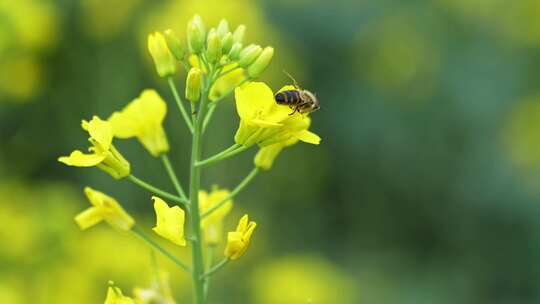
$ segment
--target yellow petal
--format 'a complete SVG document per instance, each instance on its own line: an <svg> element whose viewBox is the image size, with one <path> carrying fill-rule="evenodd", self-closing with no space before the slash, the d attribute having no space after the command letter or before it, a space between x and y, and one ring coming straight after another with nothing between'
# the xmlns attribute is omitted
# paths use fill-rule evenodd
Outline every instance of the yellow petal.
<svg viewBox="0 0 540 304"><path fill-rule="evenodd" d="M235 89L235 99L238 113L241 119L247 119L249 120L257 117L262 112L266 112L275 104L273 92L265 83L259 82L251 82Z"/></svg>
<svg viewBox="0 0 540 304"><path fill-rule="evenodd" d="M248 225L249 218L247 214L245 214L240 220L238 225L237 226L236 231L239 232L243 233L246 229Z"/></svg>
<svg viewBox="0 0 540 304"><path fill-rule="evenodd" d="M283 149L285 146L280 143L276 143L278 144L271 145L264 147L260 148L258 152L255 157L254 162L257 167L264 170L269 170L272 166L275 159Z"/></svg>
<svg viewBox="0 0 540 304"><path fill-rule="evenodd" d="M281 92L289 90L297 90L298 88L293 85L285 85L287 86L283 86L278 92L278 93Z"/></svg>
<svg viewBox="0 0 540 304"><path fill-rule="evenodd" d="M242 240L242 234L238 232L229 232L227 236L227 245L225 249L224 255L230 259L233 260L239 259L244 251L245 244Z"/></svg>
<svg viewBox="0 0 540 304"><path fill-rule="evenodd" d="M255 221L254 223L253 221L249 223L243 236L243 240L247 243L249 243L252 235L257 225Z"/></svg>
<svg viewBox="0 0 540 304"><path fill-rule="evenodd" d="M104 160L105 156L96 154L85 154L78 150L74 150L69 156L63 156L58 158L58 161L70 166L83 167L87 167L96 166Z"/></svg>
<svg viewBox="0 0 540 304"><path fill-rule="evenodd" d="M258 126L263 128L272 127L278 127L283 126L283 124L270 121L268 121L260 119L254 119L250 121L250 122Z"/></svg>
<svg viewBox="0 0 540 304"><path fill-rule="evenodd" d="M124 138L137 137L139 140L152 155L157 156L162 153L168 151L169 147L162 124L167 112L166 104L155 90L147 89L142 92L140 96L131 102L120 112L115 112L109 119L114 131L115 137Z"/></svg>
<svg viewBox="0 0 540 304"><path fill-rule="evenodd" d="M150 129L146 132L138 135L137 138L145 148L149 151L152 156L157 157L163 153L169 151L169 146L168 141L163 128L160 124L154 129Z"/></svg>
<svg viewBox="0 0 540 304"><path fill-rule="evenodd" d="M138 132L138 127L137 122L132 119L128 116L120 112L114 112L108 120L111 124L113 126L114 134L117 138L129 138L135 136Z"/></svg>
<svg viewBox="0 0 540 304"><path fill-rule="evenodd" d="M123 295L121 290L117 287L109 286L106 299L104 303L105 304L135 304L134 300L131 298Z"/></svg>
<svg viewBox="0 0 540 304"><path fill-rule="evenodd" d="M154 202L154 207L156 215L156 225L153 229L155 233L172 242L180 246L185 246L186 242L184 238L184 229L185 213L179 206L170 207L161 199L155 196L151 198Z"/></svg>
<svg viewBox="0 0 540 304"><path fill-rule="evenodd" d="M91 139L100 144L101 148L104 150L108 150L111 145L113 137L113 131L112 126L109 122L102 120L98 117L94 116L91 121L87 123L87 130L90 135ZM83 129L85 123L83 120Z"/></svg>
<svg viewBox="0 0 540 304"><path fill-rule="evenodd" d="M165 102L155 90L151 89L146 89L141 93L140 98L140 104L137 105L138 111L143 115L145 115L145 120L147 120L149 124L161 124L165 117L167 109Z"/></svg>
<svg viewBox="0 0 540 304"><path fill-rule="evenodd" d="M125 231L130 230L135 223L134 219L129 215L115 199L99 191L97 191L89 187L85 187L84 191L89 201L97 210L106 222L111 226L116 229Z"/></svg>
<svg viewBox="0 0 540 304"><path fill-rule="evenodd" d="M320 143L321 139L318 135L314 133L307 130L305 130L295 134L296 138L304 142L317 145Z"/></svg>
<svg viewBox="0 0 540 304"><path fill-rule="evenodd" d="M78 214L75 218L76 223L78 224L81 230L84 230L88 228L97 224L103 220L103 215L101 211L97 208L96 207L92 207L85 210Z"/></svg>

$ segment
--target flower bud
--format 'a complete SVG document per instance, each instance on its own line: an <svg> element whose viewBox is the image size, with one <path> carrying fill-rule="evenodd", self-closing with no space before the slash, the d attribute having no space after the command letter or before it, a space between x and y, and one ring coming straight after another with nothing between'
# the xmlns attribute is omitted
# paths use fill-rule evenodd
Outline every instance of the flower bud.
<svg viewBox="0 0 540 304"><path fill-rule="evenodd" d="M258 58L248 67L247 71L249 76L253 78L260 76L262 73L268 66L272 58L274 53L274 49L271 47L266 47L262 52Z"/></svg>
<svg viewBox="0 0 540 304"><path fill-rule="evenodd" d="M199 100L202 83L202 71L198 68L195 67L191 68L188 74L186 81L186 89L185 91L186 99L190 100L191 102L195 102Z"/></svg>
<svg viewBox="0 0 540 304"><path fill-rule="evenodd" d="M229 58L232 60L237 60L239 57L240 53L242 49L242 43L237 42L235 43L234 43L229 52Z"/></svg>
<svg viewBox="0 0 540 304"><path fill-rule="evenodd" d="M222 54L221 51L221 40L214 29L213 29L209 32L208 36L207 45L206 56L207 60L211 63L214 63L220 59Z"/></svg>
<svg viewBox="0 0 540 304"><path fill-rule="evenodd" d="M261 53L262 52L262 48L258 45L251 44L245 48L240 52L239 62L239 66L244 68L248 66L256 60Z"/></svg>
<svg viewBox="0 0 540 304"><path fill-rule="evenodd" d="M221 42L222 46L222 51L224 54L228 54L231 49L233 45L234 41L232 34L229 32L222 38Z"/></svg>
<svg viewBox="0 0 540 304"><path fill-rule="evenodd" d="M206 34L205 27L201 17L199 15L195 15L188 23L187 30L187 36L188 44L190 49L193 53L198 54L203 50L205 42Z"/></svg>
<svg viewBox="0 0 540 304"><path fill-rule="evenodd" d="M173 56L170 51L164 37L161 33L157 32L148 36L148 49L152 57L156 67L158 73L160 77L166 77L171 75L176 72L176 63Z"/></svg>
<svg viewBox="0 0 540 304"><path fill-rule="evenodd" d="M179 39L176 35L171 29L167 29L164 33L168 48L170 50L177 60L181 61L184 58L185 52L184 48L183 48Z"/></svg>
<svg viewBox="0 0 540 304"><path fill-rule="evenodd" d="M243 42L243 41L245 34L246 29L245 25L242 24L237 27L233 34L234 42L244 43Z"/></svg>
<svg viewBox="0 0 540 304"><path fill-rule="evenodd" d="M223 38L228 32L229 34L229 26L227 20L223 19L219 22L217 29L217 35L221 38Z"/></svg>

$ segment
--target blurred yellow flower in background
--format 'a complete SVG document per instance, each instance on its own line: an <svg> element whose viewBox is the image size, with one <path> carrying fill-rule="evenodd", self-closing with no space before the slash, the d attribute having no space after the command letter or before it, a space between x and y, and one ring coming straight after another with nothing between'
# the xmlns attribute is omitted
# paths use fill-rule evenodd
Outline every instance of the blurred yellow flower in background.
<svg viewBox="0 0 540 304"><path fill-rule="evenodd" d="M154 207L156 216L156 225L153 229L155 233L179 246L186 246L186 241L184 237L184 232L185 212L178 206L169 207L166 202L159 198L153 195L152 199L154 203Z"/></svg>
<svg viewBox="0 0 540 304"><path fill-rule="evenodd" d="M87 186L84 190L86 197L93 206L78 214L75 219L80 228L84 230L104 220L105 221L114 228L125 231L130 230L135 223L134 219L127 213L115 199L101 192L95 190Z"/></svg>
<svg viewBox="0 0 540 304"><path fill-rule="evenodd" d="M367 78L367 82L380 93L390 95L396 100L404 100L417 102L428 99L435 92L436 78L440 65L441 50L436 47L428 32L418 25L417 17L414 13L407 10L400 10L399 12L384 18L376 19L372 25L365 27L366 35L359 35L357 51L362 55L357 57L357 69Z"/></svg>
<svg viewBox="0 0 540 304"><path fill-rule="evenodd" d="M4 93L16 99L12 100L25 100L31 98L41 90L43 83L43 75L42 66L38 59L31 55L25 54L23 55L19 55L7 56L5 62L0 57L0 93Z"/></svg>
<svg viewBox="0 0 540 304"><path fill-rule="evenodd" d="M57 43L58 35L58 17L57 10L53 3L49 1L31 0L21 0L19 1L4 1L0 2L0 13L2 16L2 20L8 24L5 28L13 30L10 36L14 39L13 43L25 49L36 50L40 50L53 47Z"/></svg>
<svg viewBox="0 0 540 304"><path fill-rule="evenodd" d="M76 211L75 206L84 204L79 193L69 185L58 183L40 183L24 184L4 179L0 186L0 219L4 228L0 231L0 239L9 241L9 246L2 246L0 260L7 267L0 267L0 303L21 304L27 303L44 304L100 303L104 301L103 282L112 279L128 286L143 284L151 274L149 263L149 255L145 254L146 246L126 234L119 234L105 226L97 226L90 231L83 233L73 223L73 215ZM174 286L177 294L184 294L189 290L184 273L175 273L174 281L182 283ZM177 269L173 263L162 264L167 269Z"/></svg>
<svg viewBox="0 0 540 304"><path fill-rule="evenodd" d="M166 304L175 304L176 302L173 297L170 284L170 280L168 272L162 271L156 268L156 272L149 288L142 288L138 287L134 288L133 292L135 301L136 304L151 304L155 303Z"/></svg>
<svg viewBox="0 0 540 304"><path fill-rule="evenodd" d="M522 169L527 170L534 170L540 167L540 95L537 94L524 98L518 102L508 116L503 130L502 137L504 146L511 160Z"/></svg>
<svg viewBox="0 0 540 304"><path fill-rule="evenodd" d="M353 295L355 286L352 285L352 280L344 274L332 264L323 258L308 255L304 256L291 256L272 260L266 263L262 262L253 275L251 281L251 290L254 301L254 303L265 304L330 303L357 303Z"/></svg>
<svg viewBox="0 0 540 304"><path fill-rule="evenodd" d="M223 239L223 220L230 212L233 206L232 200L228 200L217 209L207 216L202 219L201 224L204 236L204 242L210 245L216 245ZM199 191L199 203L200 213L203 214L221 202L231 194L228 190L215 187L210 193L203 191Z"/></svg>
<svg viewBox="0 0 540 304"><path fill-rule="evenodd" d="M540 47L540 20L537 13L540 9L540 3L536 0L525 0L515 1L510 6L506 0L478 0L474 1L462 0L437 0L438 3L453 14L464 20L468 24L472 24L481 28L488 24L490 33L494 33L504 41L514 46L525 47Z"/></svg>
<svg viewBox="0 0 540 304"><path fill-rule="evenodd" d="M167 105L155 90L147 89L142 92L139 97L135 99L131 102L119 112L114 112L108 120L113 128L114 136L120 138L127 138L136 137L141 143L153 156L157 156L168 151L169 147L166 135L162 125L167 111Z"/></svg>
<svg viewBox="0 0 540 304"><path fill-rule="evenodd" d="M43 87L43 66L40 56L56 46L59 34L59 22L57 10L53 2L34 0L23 0L19 1L0 1L0 13L2 24L0 28L0 97L6 94L7 98L0 98L0 100L17 101L23 101L28 100L40 93Z"/></svg>
<svg viewBox="0 0 540 304"><path fill-rule="evenodd" d="M82 28L88 36L99 41L106 41L115 37L127 29L129 29L128 25L134 15L142 2L141 0L80 0L81 10L81 16L80 20Z"/></svg>
<svg viewBox="0 0 540 304"><path fill-rule="evenodd" d="M73 151L69 156L58 157L58 161L70 166L83 167L89 167L96 166L110 174L116 179L122 178L130 174L130 165L114 147L112 144L113 136L113 127L109 122L101 120L98 116L94 116L90 122L82 120L82 128L88 132L90 136L89 140L92 145L89 149L92 153L87 155L78 150Z"/></svg>
<svg viewBox="0 0 540 304"><path fill-rule="evenodd" d="M134 300L130 297L124 296L120 288L113 286L109 286L107 291L107 295L104 304L135 304Z"/></svg>
<svg viewBox="0 0 540 304"><path fill-rule="evenodd" d="M235 231L228 233L227 239L227 243L224 254L226 257L232 260L235 260L243 256L249 246L252 234L257 226L255 222L249 220L247 213L241 218L237 227Z"/></svg>
<svg viewBox="0 0 540 304"><path fill-rule="evenodd" d="M246 146L257 144L262 147L295 139L312 144L319 144L320 140L319 136L307 130L310 124L310 120L307 114L300 114L288 115L292 112L288 106L280 105L276 103L271 89L265 84L261 82L251 82L235 89L235 96L237 112L241 119L239 128L235 136L236 143ZM293 86L286 86L279 91L293 89Z"/></svg>

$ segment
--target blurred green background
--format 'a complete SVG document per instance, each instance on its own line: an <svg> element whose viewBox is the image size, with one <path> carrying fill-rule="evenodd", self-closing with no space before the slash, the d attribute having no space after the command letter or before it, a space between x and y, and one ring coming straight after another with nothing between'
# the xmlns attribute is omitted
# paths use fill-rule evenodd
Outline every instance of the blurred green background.
<svg viewBox="0 0 540 304"><path fill-rule="evenodd" d="M247 255L215 277L211 297L214 303L298 304L305 303L536 303L540 301L540 78L540 5L537 0L441 0L423 1L373 0L295 1L203 0L170 1L116 0L0 0L0 264L0 303L102 303L108 280L113 280L129 295L133 286L147 286L151 271L149 254L139 239L117 233L104 224L80 233L72 217L87 206L81 190L86 184L114 196L149 229L154 222L149 194L124 181L115 182L100 170L69 168L55 161L58 156L85 146L86 138L79 121L95 114L105 117L134 99L143 88L155 88L170 102L166 126L172 146L171 157L184 182L188 175L189 139L165 82L157 77L145 44L148 32L170 28L183 34L187 20L196 12L212 27L223 17L234 27L242 22L248 26L247 40L276 47L275 59L262 78L277 89L290 81L281 70L286 69L305 87L317 93L322 109L313 114L312 130L324 138L320 146L298 144L284 151L270 172L262 174L235 200L236 206L225 226L232 230L239 215L247 212L260 224ZM148 155L136 141L120 141L117 146L132 164L134 174L171 190L160 163ZM217 112L205 144L206 156L230 146L239 120L230 100ZM207 170L202 181L208 190L213 184L233 188L252 167L254 150ZM191 289L188 276L174 271L171 280L178 303L187 303ZM158 259L161 266L174 270L164 259ZM181 89L185 71L176 76ZM188 256L187 249L175 249L179 255Z"/></svg>

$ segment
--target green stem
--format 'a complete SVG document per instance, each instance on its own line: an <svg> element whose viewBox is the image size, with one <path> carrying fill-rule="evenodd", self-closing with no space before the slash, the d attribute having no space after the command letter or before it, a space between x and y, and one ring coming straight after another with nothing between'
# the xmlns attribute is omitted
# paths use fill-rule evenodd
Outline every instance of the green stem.
<svg viewBox="0 0 540 304"><path fill-rule="evenodd" d="M213 263L214 252L215 246L213 245L209 245L207 249L207 259L206 266L207 264L206 271L207 273ZM204 295L206 300L208 300L208 292L210 283L210 279L209 277L204 280Z"/></svg>
<svg viewBox="0 0 540 304"><path fill-rule="evenodd" d="M207 166L214 163L224 160L244 151L250 148L246 146L242 146L232 149L235 145L238 146L238 144L235 144L227 149L213 156L202 161L196 162L196 166L200 167Z"/></svg>
<svg viewBox="0 0 540 304"><path fill-rule="evenodd" d="M209 277L218 271L222 268L229 263L230 259L226 258L225 258L217 264L213 266L210 270L203 274L202 279Z"/></svg>
<svg viewBox="0 0 540 304"><path fill-rule="evenodd" d="M199 165L200 163L211 159L220 158L229 153L235 150L240 147L240 145L235 143L236 144L234 144L222 151L204 160L197 163L196 165Z"/></svg>
<svg viewBox="0 0 540 304"><path fill-rule="evenodd" d="M220 78L238 69L238 64L237 64L233 67L232 67L226 71L219 74L218 78Z"/></svg>
<svg viewBox="0 0 540 304"><path fill-rule="evenodd" d="M207 109L208 95L212 77L209 77L205 82L200 103L199 112L195 121L192 138L192 146L190 166L190 192L189 190L191 208L189 213L190 219L192 239L192 260L193 270L192 275L194 294L194 304L205 304L204 291L204 281L202 278L204 271L204 267L200 221L199 201L198 197L199 195L201 168L196 165L201 155L202 136L201 132L205 113ZM212 71L209 71L209 75L212 75Z"/></svg>
<svg viewBox="0 0 540 304"><path fill-rule="evenodd" d="M143 232L136 226L134 227L133 227L131 231L136 235L146 242L162 254L168 258L181 268L187 272L191 273L192 272L190 268L184 263L162 247Z"/></svg>
<svg viewBox="0 0 540 304"><path fill-rule="evenodd" d="M128 179L135 184L157 195L175 202L185 205L188 204L186 200L180 197L160 189L141 180L133 175L128 175Z"/></svg>
<svg viewBox="0 0 540 304"><path fill-rule="evenodd" d="M175 99L179 109L187 126L191 133L193 133L193 126L188 114L185 108L179 95L173 79L172 77L168 77L167 80L169 84L171 90Z"/></svg>
<svg viewBox="0 0 540 304"><path fill-rule="evenodd" d="M211 208L201 215L203 219L219 208L223 205L228 201L233 198L246 187L255 176L259 173L259 169L258 168L254 168L237 186L233 191L231 191L229 195L220 201Z"/></svg>
<svg viewBox="0 0 540 304"><path fill-rule="evenodd" d="M202 132L204 134L211 119L218 105L218 103L213 101L209 107L209 109L208 113L206 116L204 120Z"/></svg>
<svg viewBox="0 0 540 304"><path fill-rule="evenodd" d="M173 168L167 155L163 153L161 157L168 174L175 188L175 189L181 198L187 201L187 198L183 189Z"/></svg>

